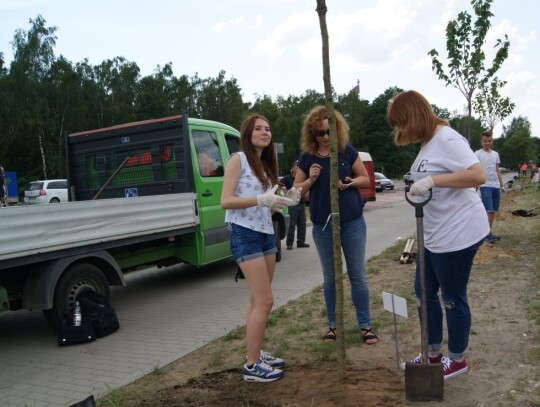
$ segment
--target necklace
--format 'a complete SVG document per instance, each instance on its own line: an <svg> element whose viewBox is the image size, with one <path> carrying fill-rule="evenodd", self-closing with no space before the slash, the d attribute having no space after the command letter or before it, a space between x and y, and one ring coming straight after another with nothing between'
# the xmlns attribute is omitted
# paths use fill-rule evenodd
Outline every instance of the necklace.
<svg viewBox="0 0 540 407"><path fill-rule="evenodd" d="M317 154L317 156L321 158L328 158L330 155L330 153L328 153L325 155L321 154L321 153L318 149Z"/></svg>

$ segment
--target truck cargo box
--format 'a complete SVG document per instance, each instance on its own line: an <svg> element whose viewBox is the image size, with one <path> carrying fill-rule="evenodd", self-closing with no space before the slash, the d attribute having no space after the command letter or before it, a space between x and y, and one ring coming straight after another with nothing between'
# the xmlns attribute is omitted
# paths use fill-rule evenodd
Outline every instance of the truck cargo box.
<svg viewBox="0 0 540 407"><path fill-rule="evenodd" d="M68 182L70 186L71 200L92 200L101 188L106 185L99 198L111 198L159 195L175 193L194 192L193 177L186 114L159 119L132 123L96 130L66 134L66 156L68 160Z"/></svg>

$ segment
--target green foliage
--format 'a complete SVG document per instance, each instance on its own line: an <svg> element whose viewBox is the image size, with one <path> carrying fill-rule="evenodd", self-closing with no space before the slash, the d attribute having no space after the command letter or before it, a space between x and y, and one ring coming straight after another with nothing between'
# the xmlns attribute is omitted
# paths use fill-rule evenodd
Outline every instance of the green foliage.
<svg viewBox="0 0 540 407"><path fill-rule="evenodd" d="M539 158L538 147L538 138L534 139L531 136L531 128L530 123L526 118L519 117L513 119L510 125L503 127L504 141L500 148L501 161L503 165L515 170L522 163L528 163L530 159L537 163Z"/></svg>
<svg viewBox="0 0 540 407"><path fill-rule="evenodd" d="M501 81L497 78L493 78L489 85L485 84L481 84L479 92L476 98L473 102L474 109L479 113L486 128L493 131L495 125L511 114L515 107L515 103L511 102L508 97L504 98L500 95L499 91L506 83L506 81Z"/></svg>
<svg viewBox="0 0 540 407"><path fill-rule="evenodd" d="M497 88L503 86L504 82L498 81L494 76L508 56L508 52L510 45L507 34L503 40L497 38L495 46L497 51L489 69L485 65L485 56L484 48L488 31L491 25L490 19L493 15L490 10L493 0L470 0L476 19L473 24L471 15L465 11L459 13L456 19L449 21L446 28L448 71L445 71L437 50L433 49L427 53L432 58L432 68L440 80L444 81L447 86L452 86L458 89L467 100L468 117L472 118L473 97L478 88L483 89L483 96L476 103L482 114L488 114L493 117L497 117L501 120L509 114L508 110L509 104L503 103L506 107L498 105L503 102L498 93ZM471 127L467 127L466 137L471 141ZM489 81L495 88L495 93L490 92L491 86L487 85Z"/></svg>
<svg viewBox="0 0 540 407"><path fill-rule="evenodd" d="M449 120L450 126L462 135L465 136L467 132L467 129L470 125L470 134L471 134L469 142L472 150L475 151L481 148L481 134L485 129L481 121L474 117L470 119L466 116L457 116Z"/></svg>

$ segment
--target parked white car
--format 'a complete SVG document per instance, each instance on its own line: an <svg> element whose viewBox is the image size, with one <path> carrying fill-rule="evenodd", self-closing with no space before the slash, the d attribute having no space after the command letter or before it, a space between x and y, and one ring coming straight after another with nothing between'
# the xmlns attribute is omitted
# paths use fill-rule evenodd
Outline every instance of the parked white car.
<svg viewBox="0 0 540 407"><path fill-rule="evenodd" d="M53 180L43 180L30 182L27 186L24 195L24 204L43 204L64 202L68 201L67 179L55 179Z"/></svg>

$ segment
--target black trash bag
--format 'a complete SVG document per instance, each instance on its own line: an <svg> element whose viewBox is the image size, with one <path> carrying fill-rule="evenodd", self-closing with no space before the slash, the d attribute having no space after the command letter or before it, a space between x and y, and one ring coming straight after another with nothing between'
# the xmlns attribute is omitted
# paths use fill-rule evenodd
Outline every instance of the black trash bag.
<svg viewBox="0 0 540 407"><path fill-rule="evenodd" d="M96 407L96 405L95 400L93 395L92 395L81 401L71 405L68 407Z"/></svg>
<svg viewBox="0 0 540 407"><path fill-rule="evenodd" d="M64 323L58 332L58 346L64 346L82 343L91 342L96 339L96 334L93 327L91 321L83 321L80 326L72 326L67 323L68 322Z"/></svg>
<svg viewBox="0 0 540 407"><path fill-rule="evenodd" d="M77 297L77 301L80 303L83 324L86 321L91 321L93 327L97 338L100 338L108 335L119 329L119 322L115 311L105 296L90 289L84 289Z"/></svg>

